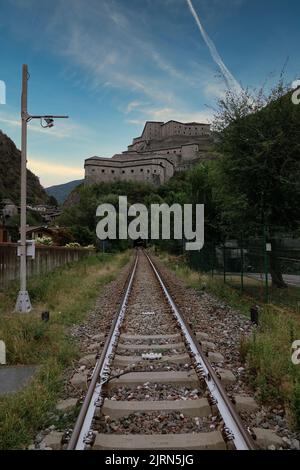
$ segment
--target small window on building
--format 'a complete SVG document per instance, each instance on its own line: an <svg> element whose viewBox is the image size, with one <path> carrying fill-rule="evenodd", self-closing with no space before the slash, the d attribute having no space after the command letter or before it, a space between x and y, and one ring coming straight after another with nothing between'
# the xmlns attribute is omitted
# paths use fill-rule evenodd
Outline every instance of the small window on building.
<svg viewBox="0 0 300 470"><path fill-rule="evenodd" d="M143 172L143 168L141 168L140 171Z"/></svg>
<svg viewBox="0 0 300 470"><path fill-rule="evenodd" d="M131 173L134 173L134 170L131 170Z"/></svg>
<svg viewBox="0 0 300 470"><path fill-rule="evenodd" d="M115 173L115 170L111 170L111 173Z"/></svg>
<svg viewBox="0 0 300 470"><path fill-rule="evenodd" d="M105 173L105 171L106 170L102 169L102 173Z"/></svg>
<svg viewBox="0 0 300 470"><path fill-rule="evenodd" d="M125 170L122 170L122 173L125 174Z"/></svg>
<svg viewBox="0 0 300 470"><path fill-rule="evenodd" d="M147 173L150 173L150 170L148 168Z"/></svg>

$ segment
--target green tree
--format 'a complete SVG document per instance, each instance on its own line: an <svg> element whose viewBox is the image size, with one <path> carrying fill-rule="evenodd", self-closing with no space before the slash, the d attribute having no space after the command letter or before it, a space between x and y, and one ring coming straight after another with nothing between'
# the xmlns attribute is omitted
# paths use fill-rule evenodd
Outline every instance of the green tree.
<svg viewBox="0 0 300 470"><path fill-rule="evenodd" d="M219 132L218 150L221 154L215 172L215 197L221 210L221 223L224 234L237 236L238 234L260 236L265 228L273 247L270 259L270 268L273 284L278 287L285 287L276 252L276 241L285 234L299 230L300 213L299 209L300 187L300 161L299 157L300 147L300 106L295 106L291 100L291 95L281 79L278 86L265 97L262 89L254 98L248 90L238 96L230 92L219 103L219 109L215 122L215 127Z"/></svg>

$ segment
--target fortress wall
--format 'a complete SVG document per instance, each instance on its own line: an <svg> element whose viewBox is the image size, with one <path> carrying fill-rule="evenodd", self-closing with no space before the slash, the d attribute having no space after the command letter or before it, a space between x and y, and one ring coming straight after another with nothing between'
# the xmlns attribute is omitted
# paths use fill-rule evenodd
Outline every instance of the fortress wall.
<svg viewBox="0 0 300 470"><path fill-rule="evenodd" d="M175 121L171 121L167 123L162 127L162 138L169 137L174 135L193 136L202 136L210 134L210 126L205 124L193 124L195 123L187 124L183 124Z"/></svg>
<svg viewBox="0 0 300 470"><path fill-rule="evenodd" d="M147 122L143 131L142 138L144 140L158 139L162 137L162 124L164 123L156 122Z"/></svg>
<svg viewBox="0 0 300 470"><path fill-rule="evenodd" d="M93 184L101 182L126 181L134 181L147 182L157 184L162 184L174 175L174 165L170 162L166 160L148 160L128 162L122 164L103 159L99 160L91 160L85 164L85 184Z"/></svg>
<svg viewBox="0 0 300 470"><path fill-rule="evenodd" d="M180 123L173 120L166 123L148 121L145 126L141 137L133 139L133 144L129 146L126 152L114 155L111 159L93 157L85 161L85 184L119 181L137 181L161 184L173 176L174 172L187 168L199 161L209 159L208 153L212 142L209 124L193 123Z"/></svg>
<svg viewBox="0 0 300 470"><path fill-rule="evenodd" d="M190 160L195 157L199 149L199 148L197 144L193 144L189 145L186 145L182 147L182 153L181 151L182 159L183 161Z"/></svg>
<svg viewBox="0 0 300 470"><path fill-rule="evenodd" d="M192 141L192 143L196 143L201 147L206 147L211 144L211 134L209 133L206 134L204 129L203 134L195 135L189 134L189 131L184 134L167 135L163 138L148 140L143 140L128 146L127 152L137 152L139 153L149 151L156 151L164 149L176 149L180 150L183 145L188 144Z"/></svg>
<svg viewBox="0 0 300 470"><path fill-rule="evenodd" d="M188 136L197 137L210 136L211 132L210 125L205 123L181 123L177 121L171 120L166 123L160 122L154 122L150 121L146 122L146 123L141 136L133 139L131 147L136 148L135 146L145 141L150 140L164 139L170 137L175 136Z"/></svg>

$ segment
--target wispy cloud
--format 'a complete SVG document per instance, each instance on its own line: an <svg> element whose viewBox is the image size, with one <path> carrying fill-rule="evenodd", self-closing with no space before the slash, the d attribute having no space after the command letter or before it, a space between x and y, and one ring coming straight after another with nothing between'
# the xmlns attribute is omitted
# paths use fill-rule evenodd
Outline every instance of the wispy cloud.
<svg viewBox="0 0 300 470"><path fill-rule="evenodd" d="M222 88L214 76L214 67L206 59L193 53L194 39L190 29L188 12L182 0L150 0L125 2L121 0L77 0L73 2L71 10L66 0L56 0L51 15L39 23L43 31L43 40L38 47L63 59L64 71L61 75L64 82L70 82L84 94L95 96L95 109L92 110L93 117L85 116L91 128L93 135L70 123L60 123L53 129L46 131L40 128L37 123L32 124L32 131L60 139L77 139L84 140L84 135L91 138L95 149L99 136L97 118L105 116L106 121L115 125L123 118L126 123L142 126L146 120L154 120L165 121L173 118L182 121L209 121L211 117L210 113L205 107L206 100L211 101L222 94ZM36 35L18 22L16 26L36 44ZM20 126L19 119L12 116L2 116L8 126ZM104 106L97 110L96 105L101 101ZM30 0L37 8L39 0ZM157 15L158 7L163 11ZM104 147L103 139L100 145Z"/></svg>
<svg viewBox="0 0 300 470"><path fill-rule="evenodd" d="M40 177L41 182L45 187L70 181L70 180L75 179L80 179L84 177L84 172L83 168L53 163L39 159L40 158L30 157L28 160L28 168Z"/></svg>
<svg viewBox="0 0 300 470"><path fill-rule="evenodd" d="M225 88L220 83L216 82L210 82L204 85L203 91L206 96L210 98L222 98L225 96L226 92Z"/></svg>
<svg viewBox="0 0 300 470"><path fill-rule="evenodd" d="M144 118L140 119L127 119L126 122L130 124L143 124L145 120L161 121L165 122L172 119L177 120L181 122L197 122L210 123L212 119L213 115L212 111L208 109L203 111L190 111L183 108L179 109L171 107L154 108L148 107L150 108L142 108L139 110Z"/></svg>
<svg viewBox="0 0 300 470"><path fill-rule="evenodd" d="M127 119L124 121L128 124L130 124L138 126L143 126L145 124L145 120L143 119Z"/></svg>
<svg viewBox="0 0 300 470"><path fill-rule="evenodd" d="M186 0L189 8L194 18L202 36L210 52L213 59L219 68L226 82L228 87L238 92L243 91L240 85L224 63L218 51L217 50L215 45L205 30L195 9L193 5L191 0Z"/></svg>
<svg viewBox="0 0 300 470"><path fill-rule="evenodd" d="M157 43L157 37L149 28L149 9L144 19L139 10L130 10L130 5L123 9L123 2L101 0L101 6L98 1L91 0L87 3L82 0L77 0L72 15L64 2L60 2L60 7L56 10L50 30L60 29L62 22L64 27L64 42L67 46L62 49L59 45L61 41L58 36L54 48L72 61L74 65L80 66L83 72L88 78L88 82L92 91L102 93L104 88L109 88L123 92L135 93L137 97L133 101L145 98L161 104L169 105L176 105L178 95L182 95L187 86L200 94L205 77L202 73L196 74L189 64L187 60L183 54L179 67L177 55L173 57L177 63L166 52L169 48L164 45L164 51ZM166 28L172 28L172 24L166 23Z"/></svg>
<svg viewBox="0 0 300 470"><path fill-rule="evenodd" d="M127 114L128 114L146 104L140 101L132 101L128 103L124 111L126 115Z"/></svg>

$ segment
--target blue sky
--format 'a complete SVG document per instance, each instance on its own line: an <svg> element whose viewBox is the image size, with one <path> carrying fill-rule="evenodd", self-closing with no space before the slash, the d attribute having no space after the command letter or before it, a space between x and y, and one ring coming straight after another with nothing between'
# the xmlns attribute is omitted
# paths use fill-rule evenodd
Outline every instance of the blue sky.
<svg viewBox="0 0 300 470"><path fill-rule="evenodd" d="M208 121L213 114L210 108L224 89L224 84L217 76L218 69L188 7L186 0L53 0L49 2L38 0L0 0L0 79L5 81L7 89L6 105L0 105L0 128L20 146L19 106L22 63L27 63L30 71L29 92L29 112L33 114L69 114L70 120L58 122L53 129L43 130L37 122L30 125L28 148L29 166L40 178L43 185L57 184L82 177L84 159L94 155L109 157L124 150L134 137L139 136L146 120ZM288 57L287 78L291 81L300 77L300 30L299 26L300 4L299 0L193 0L193 4L205 29L232 75L244 86L259 87L271 73L279 73Z"/></svg>

